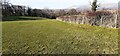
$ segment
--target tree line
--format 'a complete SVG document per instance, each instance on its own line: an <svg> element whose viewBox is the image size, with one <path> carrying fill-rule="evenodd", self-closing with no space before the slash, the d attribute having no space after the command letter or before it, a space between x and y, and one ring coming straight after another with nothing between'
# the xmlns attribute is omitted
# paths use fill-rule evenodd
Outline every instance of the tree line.
<svg viewBox="0 0 120 56"><path fill-rule="evenodd" d="M76 15L80 14L80 11L78 11L75 9L33 9L29 7L17 5L13 5L9 3L5 3L7 4L2 4L2 15L5 16L30 16L43 17L53 19L57 18L56 17L68 15Z"/></svg>

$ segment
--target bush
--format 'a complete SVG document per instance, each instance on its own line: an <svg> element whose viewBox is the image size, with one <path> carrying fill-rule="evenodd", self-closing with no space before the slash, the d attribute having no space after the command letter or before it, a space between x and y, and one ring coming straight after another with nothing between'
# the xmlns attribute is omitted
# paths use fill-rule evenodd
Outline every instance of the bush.
<svg viewBox="0 0 120 56"><path fill-rule="evenodd" d="M85 16L90 16L88 17L97 16L107 16L112 15L114 14L109 11L101 10L103 11L98 11L94 12L88 11L85 13Z"/></svg>

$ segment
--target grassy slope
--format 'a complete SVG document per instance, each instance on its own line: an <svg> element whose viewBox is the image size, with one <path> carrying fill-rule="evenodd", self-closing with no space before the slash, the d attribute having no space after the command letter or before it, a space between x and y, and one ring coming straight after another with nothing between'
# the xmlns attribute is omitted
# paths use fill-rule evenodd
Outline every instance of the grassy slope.
<svg viewBox="0 0 120 56"><path fill-rule="evenodd" d="M117 29L113 29L100 27L84 25L73 24L61 22L55 20L51 20L45 19L47 20L37 20L19 21L15 21L3 22L3 34L2 32L3 38L3 53L41 53L39 54L44 53L61 54L61 53L68 54L72 54L85 53L83 54L90 53L104 53L104 52L113 54L117 53L118 47L118 43L117 39L118 35L117 33L118 33Z"/></svg>

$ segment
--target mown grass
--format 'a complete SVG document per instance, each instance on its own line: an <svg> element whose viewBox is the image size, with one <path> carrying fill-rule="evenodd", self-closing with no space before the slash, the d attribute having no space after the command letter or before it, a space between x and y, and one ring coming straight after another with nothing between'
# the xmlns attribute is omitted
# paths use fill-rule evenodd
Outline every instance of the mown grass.
<svg viewBox="0 0 120 56"><path fill-rule="evenodd" d="M29 53L36 54L36 53L43 54L93 54L97 53L101 54L105 53L110 54L117 54L118 52L118 29L116 29L100 27L86 25L82 25L76 24L66 23L54 20L47 19L45 20L37 20L19 21L10 21L2 22L3 30L2 34L2 38L3 44L2 43L3 54L15 53L20 54L31 54Z"/></svg>

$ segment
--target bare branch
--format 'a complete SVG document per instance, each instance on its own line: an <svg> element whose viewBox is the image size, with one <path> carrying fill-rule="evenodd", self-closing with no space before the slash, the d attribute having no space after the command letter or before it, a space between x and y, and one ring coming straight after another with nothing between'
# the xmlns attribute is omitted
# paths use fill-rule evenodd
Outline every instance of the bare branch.
<svg viewBox="0 0 120 56"><path fill-rule="evenodd" d="M98 7L100 7L101 3L100 4L99 2Z"/></svg>
<svg viewBox="0 0 120 56"><path fill-rule="evenodd" d="M92 7L92 4L89 0L89 3Z"/></svg>

